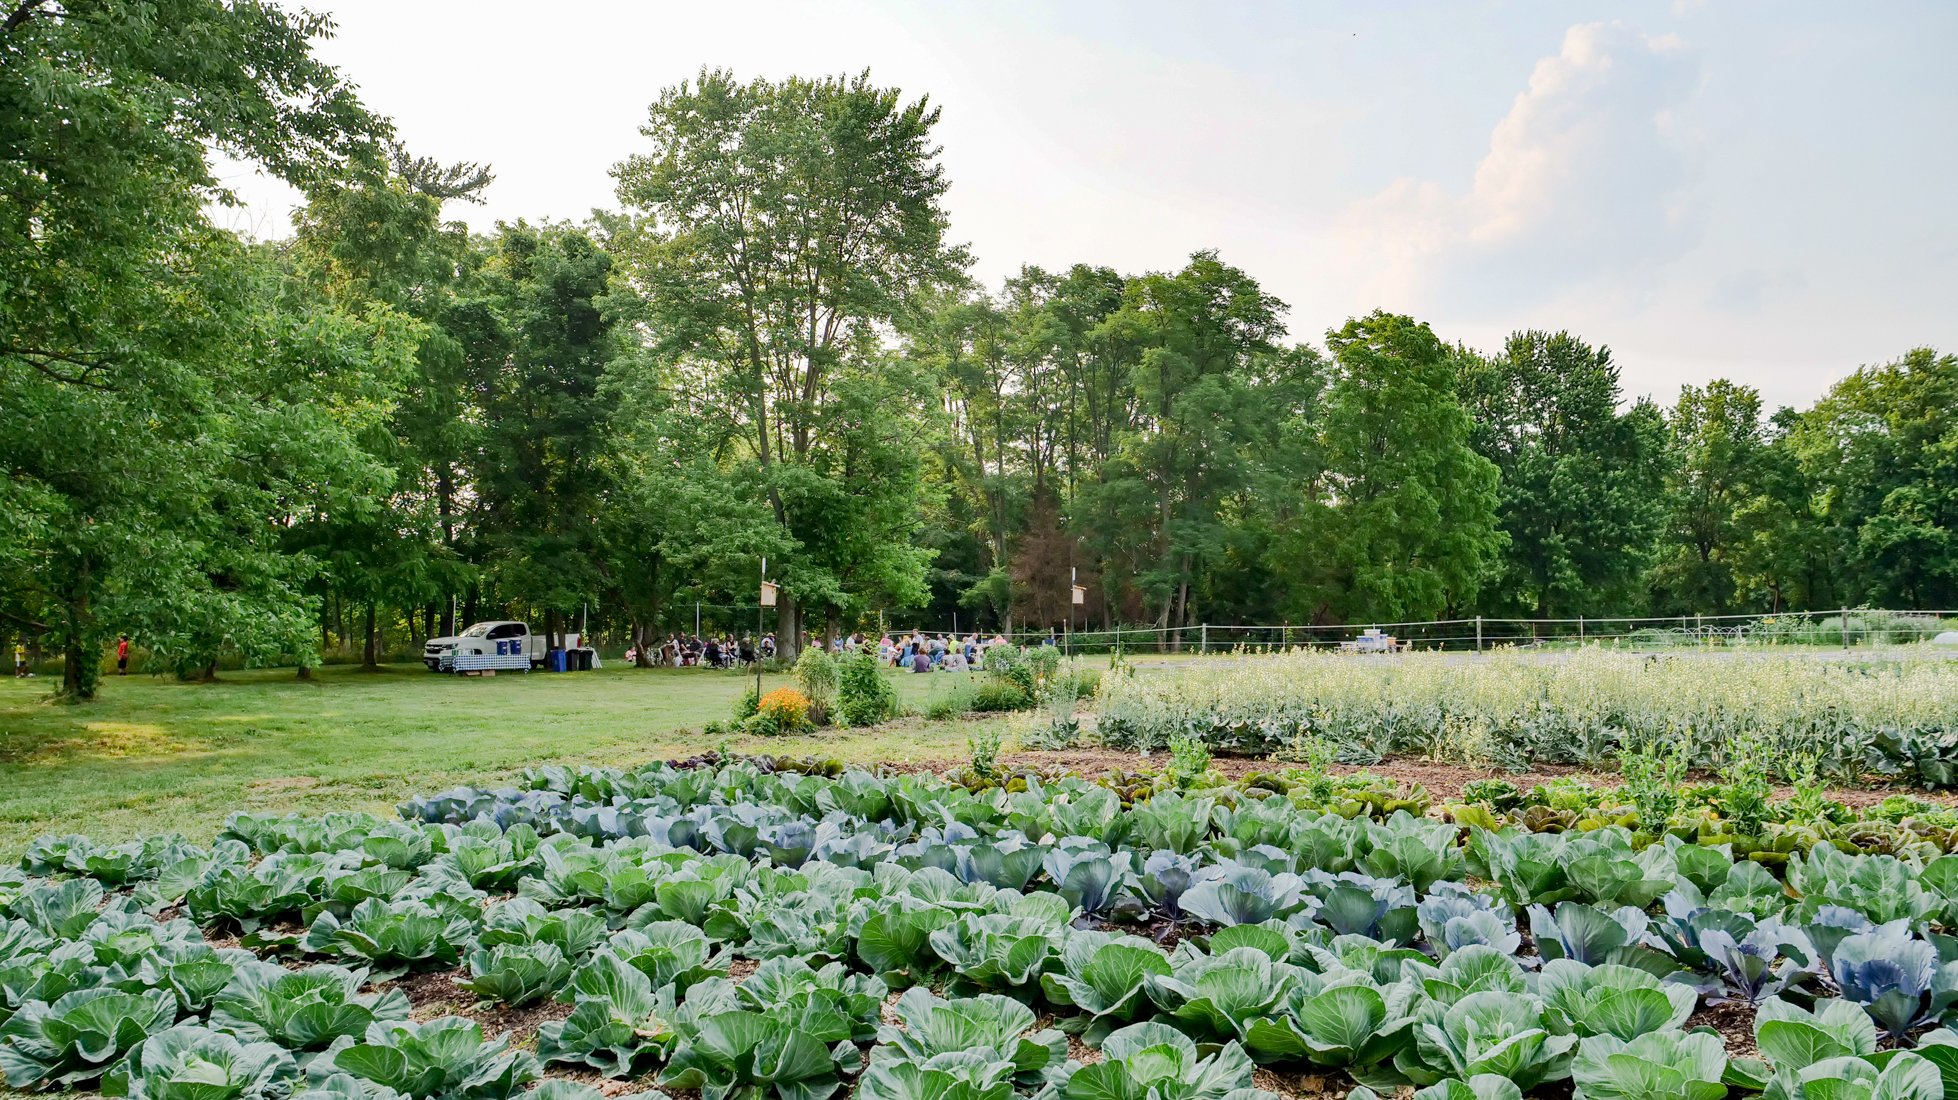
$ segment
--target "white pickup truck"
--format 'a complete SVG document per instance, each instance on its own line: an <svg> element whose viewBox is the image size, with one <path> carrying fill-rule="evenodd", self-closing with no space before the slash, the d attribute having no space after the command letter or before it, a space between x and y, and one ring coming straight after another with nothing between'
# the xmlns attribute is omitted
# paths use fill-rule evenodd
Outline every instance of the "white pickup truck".
<svg viewBox="0 0 1958 1100"><path fill-rule="evenodd" d="M456 656L460 655L525 658L529 668L541 668L546 658L547 639L542 635L532 633L524 621L488 621L473 624L457 636L430 639L424 648L424 664L432 672L457 672ZM515 660L492 663L492 667L520 668L526 666Z"/></svg>

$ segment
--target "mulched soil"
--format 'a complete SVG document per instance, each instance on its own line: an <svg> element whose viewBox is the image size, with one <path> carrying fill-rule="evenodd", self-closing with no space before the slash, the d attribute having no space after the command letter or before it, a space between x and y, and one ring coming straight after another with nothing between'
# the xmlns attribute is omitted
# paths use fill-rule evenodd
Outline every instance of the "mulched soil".
<svg viewBox="0 0 1958 1100"><path fill-rule="evenodd" d="M1730 1001L1719 1005L1704 1005L1690 1017L1685 1025L1689 1030L1703 1026L1711 1027L1722 1036L1728 1057L1758 1057L1759 1053L1753 1034L1755 1010L1747 1003Z"/></svg>
<svg viewBox="0 0 1958 1100"><path fill-rule="evenodd" d="M479 1023L485 1035L491 1037L508 1032L513 1047L532 1047L538 1029L542 1024L568 1017L574 1006L546 998L521 1007L512 1007L499 1003L479 1004L474 994L457 986L456 979L466 973L461 969L412 974L375 987L380 990L399 989L408 997L411 1007L410 1018L418 1022L449 1015L463 1016Z"/></svg>

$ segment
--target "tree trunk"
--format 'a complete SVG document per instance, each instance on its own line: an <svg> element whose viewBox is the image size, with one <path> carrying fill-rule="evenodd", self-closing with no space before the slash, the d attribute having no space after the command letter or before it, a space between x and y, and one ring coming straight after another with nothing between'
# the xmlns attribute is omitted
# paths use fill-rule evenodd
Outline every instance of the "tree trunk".
<svg viewBox="0 0 1958 1100"><path fill-rule="evenodd" d="M363 669L370 671L379 670L376 655L376 611L375 602L370 600L366 606L365 624L364 631L365 637L364 642Z"/></svg>
<svg viewBox="0 0 1958 1100"><path fill-rule="evenodd" d="M480 588L472 584L466 595L463 608L463 627L472 624L477 620Z"/></svg>
<svg viewBox="0 0 1958 1100"><path fill-rule="evenodd" d="M72 595L65 608L66 626L63 653L63 683L61 698L67 701L86 701L95 698L100 673L101 653L99 645L93 642L90 630L89 597L91 581L91 566L84 558L75 570L70 591Z"/></svg>
<svg viewBox="0 0 1958 1100"><path fill-rule="evenodd" d="M560 648L559 641L559 622L558 613L554 610L546 610L545 615L545 632L547 636L547 650L554 650Z"/></svg>
<svg viewBox="0 0 1958 1100"><path fill-rule="evenodd" d="M826 604L825 609L824 647L826 652L834 652L837 633L837 607L832 604Z"/></svg>
<svg viewBox="0 0 1958 1100"><path fill-rule="evenodd" d="M799 629L800 618L794 597L785 590L778 594L778 618L776 630L777 646L776 651L778 659L791 663L799 657L800 645Z"/></svg>

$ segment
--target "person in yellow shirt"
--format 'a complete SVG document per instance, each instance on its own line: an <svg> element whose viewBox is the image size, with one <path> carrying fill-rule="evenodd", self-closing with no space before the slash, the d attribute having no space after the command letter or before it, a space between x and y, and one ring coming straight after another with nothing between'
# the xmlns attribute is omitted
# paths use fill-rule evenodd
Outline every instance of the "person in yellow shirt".
<svg viewBox="0 0 1958 1100"><path fill-rule="evenodd" d="M15 672L16 677L26 677L28 673L26 648L23 642L17 640L14 650Z"/></svg>

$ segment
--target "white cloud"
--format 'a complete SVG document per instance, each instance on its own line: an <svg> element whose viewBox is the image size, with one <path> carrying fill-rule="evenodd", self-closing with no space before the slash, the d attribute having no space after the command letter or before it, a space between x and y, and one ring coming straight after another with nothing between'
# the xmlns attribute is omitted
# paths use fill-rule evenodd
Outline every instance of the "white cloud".
<svg viewBox="0 0 1958 1100"><path fill-rule="evenodd" d="M1528 85L1495 128L1468 194L1457 197L1435 183L1405 178L1349 207L1341 222L1341 240L1351 259L1372 273L1366 290L1393 308L1475 309L1498 302L1509 305L1556 296L1584 283L1597 294L1635 294L1656 267L1693 249L1701 239L1701 210L1694 191L1698 173L1692 134L1682 132L1677 113L1695 96L1700 82L1698 53L1674 36L1650 37L1621 23L1571 26L1558 55L1539 60Z"/></svg>

